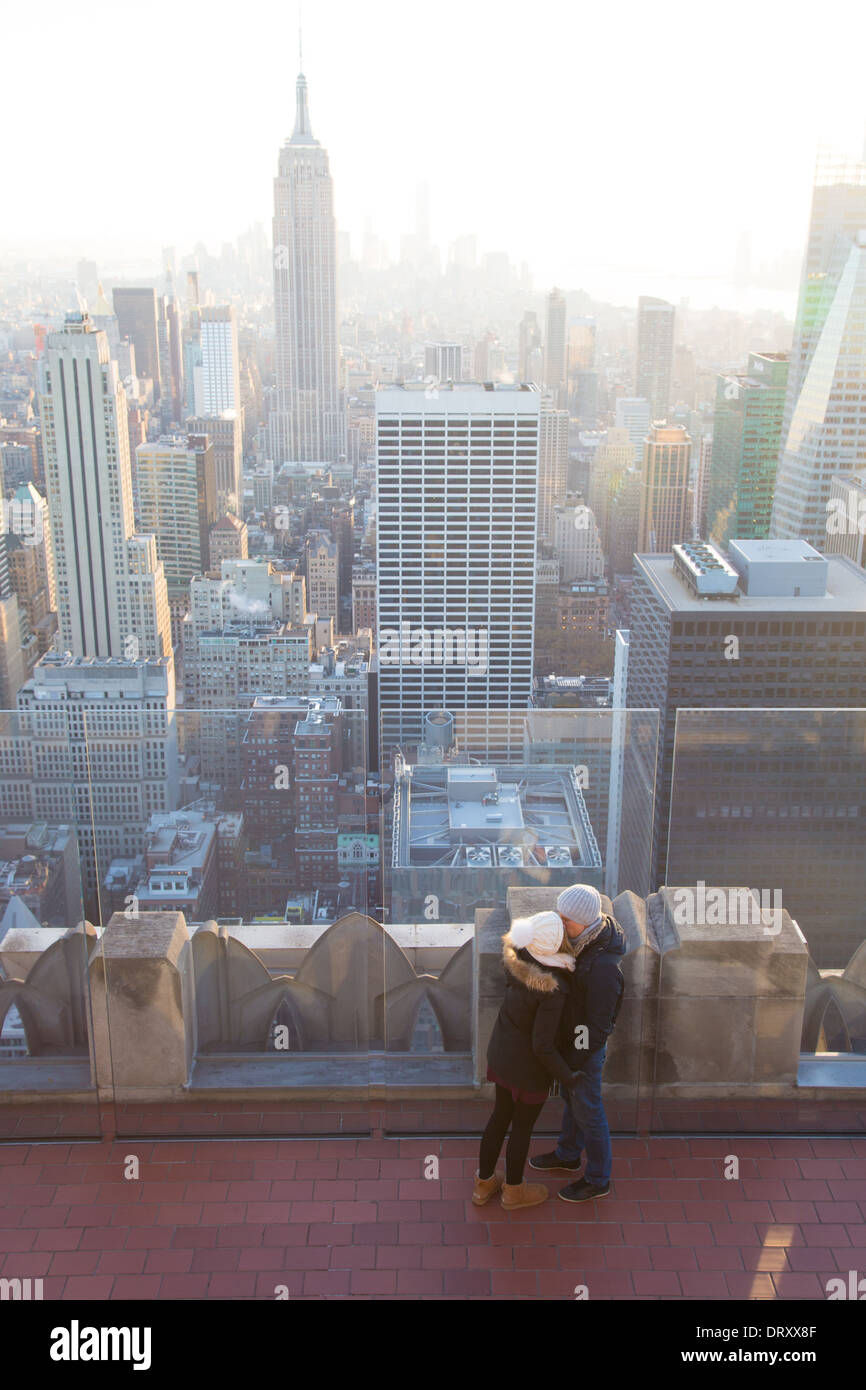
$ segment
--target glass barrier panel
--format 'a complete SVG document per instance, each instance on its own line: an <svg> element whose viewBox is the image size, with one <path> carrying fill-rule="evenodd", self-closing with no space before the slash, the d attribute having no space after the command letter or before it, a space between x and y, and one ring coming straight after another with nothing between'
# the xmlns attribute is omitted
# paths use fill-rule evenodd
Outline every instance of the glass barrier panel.
<svg viewBox="0 0 866 1390"><path fill-rule="evenodd" d="M251 696L244 709L166 709L153 692L124 711L121 760L118 755L119 728L89 711L89 761L107 986L107 1012L114 1067L118 1132L287 1135L368 1134L371 1060L380 1034L377 992L381 974L381 931L367 911L378 868L378 806L376 781L368 776L367 694L360 680L349 694Z"/></svg>
<svg viewBox="0 0 866 1390"><path fill-rule="evenodd" d="M662 947L652 1121L657 1129L861 1132L866 1094L866 711L859 709L680 709L670 755L667 833L657 844L658 932Z"/></svg>
<svg viewBox="0 0 866 1390"><path fill-rule="evenodd" d="M513 919L553 908L561 891L580 882L601 894L603 909L622 924L609 933L624 948L626 993L605 1063L604 1082L609 1124L618 1133L638 1128L643 1079L650 1076L646 1013L648 954L641 944L645 935L644 904L649 891L658 712L591 708L432 711L425 717L418 743L381 744L385 923L390 942L384 983L388 1017L386 1130L403 1134L451 1133L480 1134L489 1118L493 1088L488 1079L487 1047L504 995L503 940ZM535 1129L546 1140L558 1133L563 1110L557 1081ZM593 1048L585 1024L570 1016L575 1036L560 1039L561 1048Z"/></svg>

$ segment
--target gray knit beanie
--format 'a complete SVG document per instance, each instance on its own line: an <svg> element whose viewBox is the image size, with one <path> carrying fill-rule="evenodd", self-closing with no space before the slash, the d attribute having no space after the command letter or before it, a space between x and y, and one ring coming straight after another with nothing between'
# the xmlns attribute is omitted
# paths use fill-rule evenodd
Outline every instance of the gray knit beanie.
<svg viewBox="0 0 866 1390"><path fill-rule="evenodd" d="M575 884L563 890L559 895L556 902L556 910L564 917L581 925L594 927L602 917L602 906L600 894L593 886L586 884Z"/></svg>

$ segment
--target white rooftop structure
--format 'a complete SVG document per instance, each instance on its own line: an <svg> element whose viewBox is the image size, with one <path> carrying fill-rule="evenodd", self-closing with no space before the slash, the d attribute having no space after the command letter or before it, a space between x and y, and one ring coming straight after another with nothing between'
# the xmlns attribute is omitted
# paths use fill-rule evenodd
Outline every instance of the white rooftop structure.
<svg viewBox="0 0 866 1390"><path fill-rule="evenodd" d="M731 559L739 574L743 591L752 597L823 597L827 591L828 561L809 543L802 539L750 540L731 541L729 548Z"/></svg>

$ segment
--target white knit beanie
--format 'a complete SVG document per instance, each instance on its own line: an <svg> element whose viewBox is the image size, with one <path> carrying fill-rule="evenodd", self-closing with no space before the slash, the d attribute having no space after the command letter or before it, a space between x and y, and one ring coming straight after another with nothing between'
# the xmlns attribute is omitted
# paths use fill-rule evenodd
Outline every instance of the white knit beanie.
<svg viewBox="0 0 866 1390"><path fill-rule="evenodd" d="M559 951L563 943L564 931L561 917L557 912L547 911L529 917L515 920L511 927L508 938L515 949L526 949L538 962L550 967L574 970L574 960L570 953Z"/></svg>
<svg viewBox="0 0 866 1390"><path fill-rule="evenodd" d="M558 913L572 921L585 926L595 926L602 916L602 906L600 894L593 886L586 884L575 884L562 891L557 898L556 907Z"/></svg>

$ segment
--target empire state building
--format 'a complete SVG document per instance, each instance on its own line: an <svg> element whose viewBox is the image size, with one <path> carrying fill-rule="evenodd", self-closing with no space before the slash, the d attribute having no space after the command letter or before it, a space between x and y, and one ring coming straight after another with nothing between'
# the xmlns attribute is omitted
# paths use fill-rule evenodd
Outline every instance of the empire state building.
<svg viewBox="0 0 866 1390"><path fill-rule="evenodd" d="M273 225L276 398L270 421L270 442L273 462L337 462L346 449L345 417L340 392L336 296L336 233L333 209L333 188L327 152L312 135L308 110L306 77L300 72L296 88L296 118L293 133L281 149L274 187L275 203Z"/></svg>

